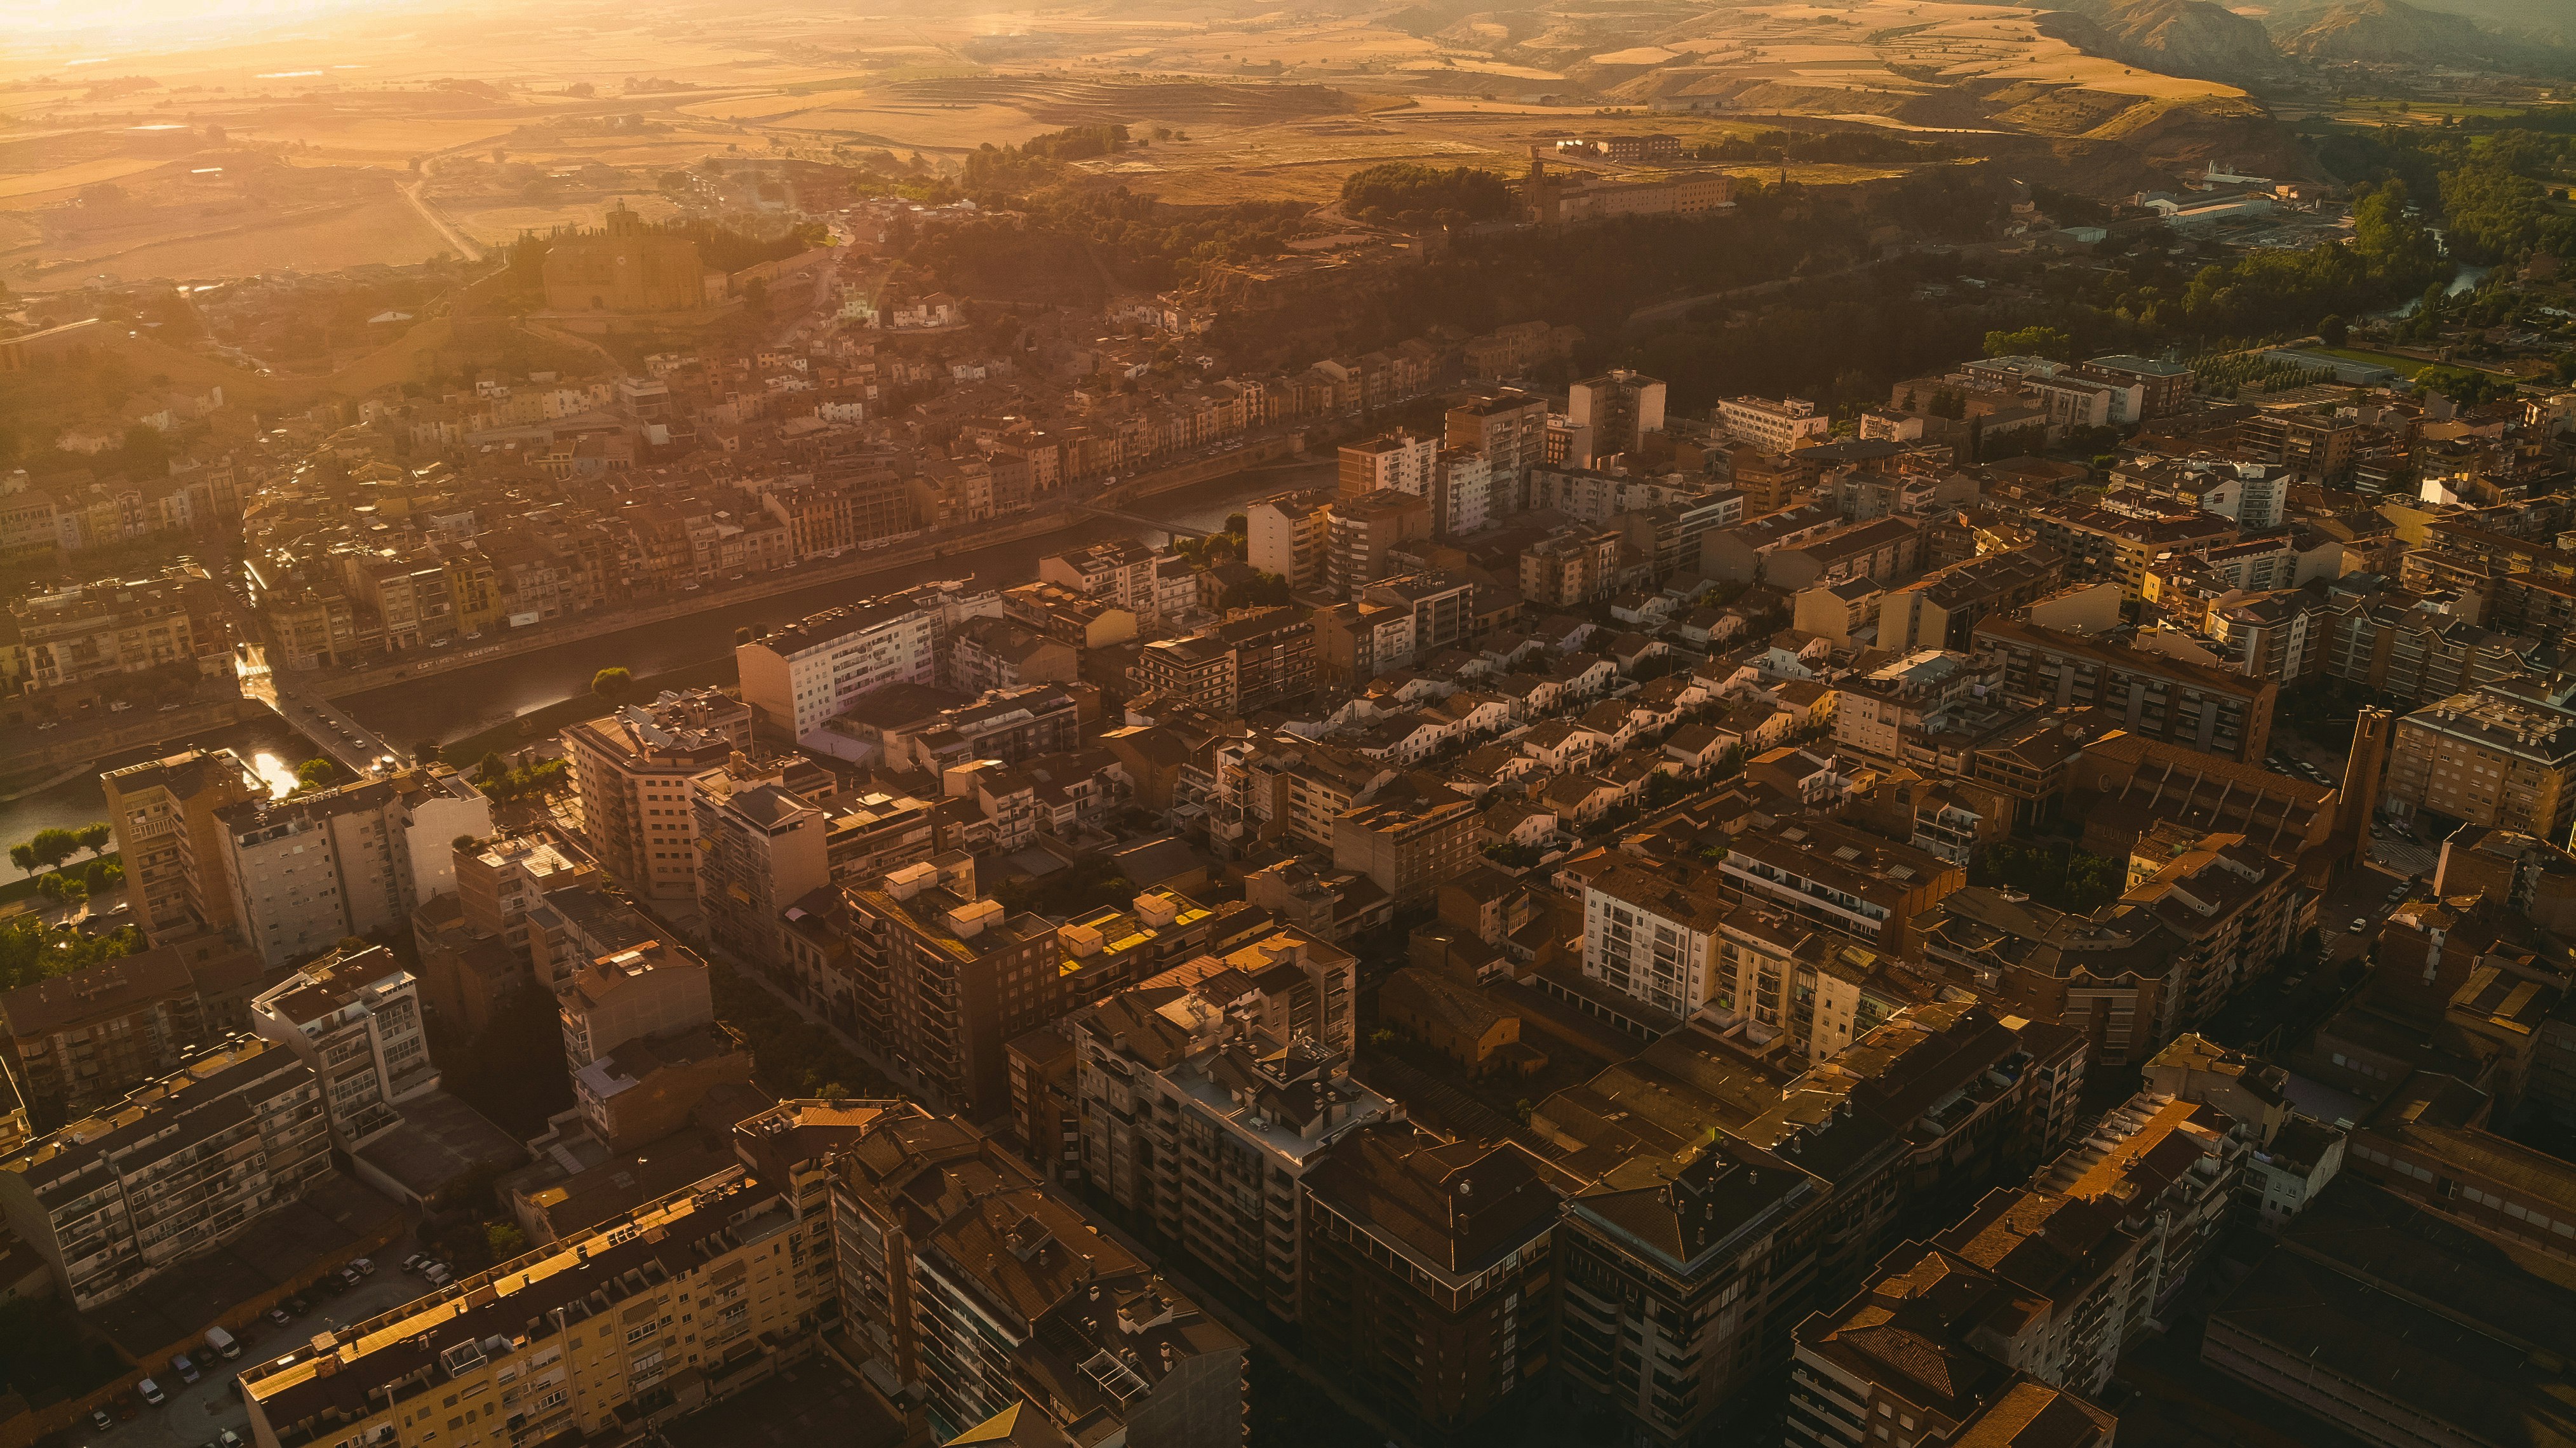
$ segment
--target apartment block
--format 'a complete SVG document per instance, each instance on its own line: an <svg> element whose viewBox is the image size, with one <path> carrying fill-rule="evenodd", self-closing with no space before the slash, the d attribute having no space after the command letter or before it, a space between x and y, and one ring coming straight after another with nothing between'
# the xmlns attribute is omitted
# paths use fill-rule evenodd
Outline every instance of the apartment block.
<svg viewBox="0 0 2576 1448"><path fill-rule="evenodd" d="M160 1271L223 1243L259 1216L294 1201L331 1173L331 1144L320 1082L297 1054L255 1037L234 1037L100 1112L37 1138L0 1164L0 1213L18 1239L40 1254L73 1309L85 1312L143 1286Z"/></svg>
<svg viewBox="0 0 2576 1448"><path fill-rule="evenodd" d="M1168 560L1134 539L1111 539L1040 559L1037 576L1041 582L1057 583L1092 599L1128 610L1142 627L1155 628L1172 626L1157 588L1158 566Z"/></svg>
<svg viewBox="0 0 2576 1448"><path fill-rule="evenodd" d="M1732 839L1715 873L1729 903L1752 905L1899 957L1910 953L1914 919L1966 883L1966 868L1940 856L1831 821L1812 820L1790 824L1770 833L1748 831Z"/></svg>
<svg viewBox="0 0 2576 1448"><path fill-rule="evenodd" d="M1400 905L1425 897L1476 863L1483 841L1480 806L1474 801L1456 798L1438 804L1373 804L1342 814L1333 821L1333 868L1366 876Z"/></svg>
<svg viewBox="0 0 2576 1448"><path fill-rule="evenodd" d="M861 1038L930 1098L975 1118L998 1112L1008 1103L1007 1041L1063 1013L1056 929L1032 914L1013 915L978 890L973 857L951 850L931 860L843 886Z"/></svg>
<svg viewBox="0 0 2576 1448"><path fill-rule="evenodd" d="M1241 1294L1290 1322L1297 1318L1304 1216L1301 1181L1321 1152L1351 1131L1394 1114L1389 1103L1349 1078L1347 1055L1313 1041L1266 1031L1260 1022L1293 1020L1291 1004L1215 956L1171 969L1076 1014L1063 1023L1076 1059L1072 1096L1080 1140L1076 1169L1084 1183L1134 1215Z"/></svg>
<svg viewBox="0 0 2576 1448"><path fill-rule="evenodd" d="M1666 383L1631 371L1617 370L1570 385L1566 416L1571 432L1569 461L1584 467L1594 466L1605 459L1635 451L1644 436L1663 432L1665 423Z"/></svg>
<svg viewBox="0 0 2576 1448"><path fill-rule="evenodd" d="M659 941L649 941L592 960L569 973L556 990L568 1072L574 1073L632 1040L669 1034L711 1022L713 1014L707 966L691 952Z"/></svg>
<svg viewBox="0 0 2576 1448"><path fill-rule="evenodd" d="M1813 1274L1818 1219L1825 1208L1826 1183L1782 1159L1722 1135L1672 1161L1640 1153L1569 1196L1555 1236L1560 1305L1559 1365L1569 1381L1609 1406L1632 1441L1658 1445L1697 1442L1705 1425L1752 1390L1776 1380L1790 1321L1801 1309Z"/></svg>
<svg viewBox="0 0 2576 1448"><path fill-rule="evenodd" d="M1442 441L1398 431L1340 447L1338 455L1337 484L1340 497L1353 498L1388 489L1429 498Z"/></svg>
<svg viewBox="0 0 2576 1448"><path fill-rule="evenodd" d="M2087 706L2105 711L2131 734L2249 763L2265 758L2278 685L2274 681L2011 619L1988 617L1975 627L1974 646L1991 684L2011 695L2045 707Z"/></svg>
<svg viewBox="0 0 2576 1448"><path fill-rule="evenodd" d="M1293 589L1303 592L1323 585L1330 542L1330 521L1335 490L1285 494L1253 503L1247 509L1246 562L1256 569L1286 579Z"/></svg>
<svg viewBox="0 0 2576 1448"><path fill-rule="evenodd" d="M641 899L690 903L696 896L691 779L752 748L750 707L711 687L664 695L650 705L628 706L609 716L570 726L561 733L589 845L601 866Z"/></svg>
<svg viewBox="0 0 2576 1448"><path fill-rule="evenodd" d="M1242 1437L1244 1345L1029 1174L1027 1168L954 1118L932 1116L909 1104L803 1103L782 1105L807 1119L873 1117L854 1138L834 1132L829 1192L844 1333L832 1350L872 1391L920 1410L934 1441L998 1443L1120 1442L1176 1448L1237 1444Z"/></svg>
<svg viewBox="0 0 2576 1448"><path fill-rule="evenodd" d="M147 1080L174 1070L227 1033L209 1020L198 975L230 974L241 951L219 942L200 938L184 946L164 946L105 961L0 993L0 1064L35 1130L47 1130L118 1100Z"/></svg>
<svg viewBox="0 0 2576 1448"><path fill-rule="evenodd" d="M526 969L534 958L528 912L552 891L599 883L602 874L596 864L550 836L521 834L471 840L455 851L456 907L461 922L475 934L499 941Z"/></svg>
<svg viewBox="0 0 2576 1448"><path fill-rule="evenodd" d="M1617 582L1623 534L1613 531L1594 532L1569 528L1549 535L1526 547L1520 557L1519 586L1526 602L1552 607L1573 607L1610 594Z"/></svg>
<svg viewBox="0 0 2576 1448"><path fill-rule="evenodd" d="M1543 460L1547 407L1543 399L1509 391L1450 408L1444 415L1443 446L1453 449L1473 449L1485 459L1498 486L1506 488L1504 504L1493 509L1496 514L1517 510L1516 494L1519 481Z"/></svg>
<svg viewBox="0 0 2576 1448"><path fill-rule="evenodd" d="M2489 690L2455 695L2397 720L2389 754L2385 800L2394 813L2404 814L2423 809L2467 822L2563 842L2576 818L2576 718L2536 700Z"/></svg>
<svg viewBox="0 0 2576 1448"><path fill-rule="evenodd" d="M511 1448L564 1436L605 1438L648 1431L680 1414L757 1386L810 1350L811 1334L834 1295L827 1214L800 1215L778 1184L736 1167L467 1278L367 1322L317 1333L310 1347L241 1372L252 1440L260 1448L292 1448L349 1443Z"/></svg>
<svg viewBox="0 0 2576 1448"><path fill-rule="evenodd" d="M192 749L164 758L105 772L99 776L137 923L156 947L198 934L219 934L239 928L218 815L226 809L268 796L268 786L232 751Z"/></svg>
<svg viewBox="0 0 2576 1448"><path fill-rule="evenodd" d="M789 905L829 882L829 817L787 787L785 761L752 764L738 757L690 778L690 811L694 823L695 891L699 916L716 944L754 964L774 971L786 962L781 919Z"/></svg>
<svg viewBox="0 0 2576 1448"><path fill-rule="evenodd" d="M253 1001L254 1030L261 1038L280 1044L304 1062L320 1085L334 1146L350 1153L401 1124L398 1106L437 1090L442 1078L428 1052L417 982L387 948L372 946L316 960Z"/></svg>
<svg viewBox="0 0 2576 1448"><path fill-rule="evenodd" d="M1771 399L1749 396L1721 399L1714 408L1714 420L1729 437L1768 453L1785 453L1809 440L1822 441L1830 434L1830 418L1810 402L1800 398Z"/></svg>
<svg viewBox="0 0 2576 1448"><path fill-rule="evenodd" d="M483 836L492 829L490 802L442 765L282 800L257 798L227 807L215 816L238 931L271 967L288 965L328 949L345 937L404 930L420 903L455 889L453 840Z"/></svg>
<svg viewBox="0 0 2576 1448"><path fill-rule="evenodd" d="M1363 586L1389 576L1395 571L1389 557L1401 544L1431 537L1433 520L1429 500L1393 489L1335 501L1329 516L1323 583L1326 591L1339 599L1351 597Z"/></svg>
<svg viewBox="0 0 2576 1448"><path fill-rule="evenodd" d="M828 610L735 646L743 699L765 725L801 742L870 690L895 682L935 683L943 631L942 607L901 594ZM997 598L972 612L998 616L1001 607Z"/></svg>
<svg viewBox="0 0 2576 1448"><path fill-rule="evenodd" d="M1329 1150L1306 1174L1305 1263L1299 1322L1316 1363L1361 1393L1437 1433L1455 1433L1510 1402L1547 1364L1558 1277L1554 1243L1564 1194L1537 1159L1515 1144L1444 1140L1403 1121L1360 1127Z"/></svg>

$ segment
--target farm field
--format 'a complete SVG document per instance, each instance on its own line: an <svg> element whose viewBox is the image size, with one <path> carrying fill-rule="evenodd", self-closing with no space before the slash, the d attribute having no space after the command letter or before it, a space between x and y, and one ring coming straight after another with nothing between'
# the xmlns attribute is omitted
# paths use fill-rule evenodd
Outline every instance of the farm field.
<svg viewBox="0 0 2576 1448"><path fill-rule="evenodd" d="M387 196L304 220L275 225L247 225L215 234L183 236L81 261L74 269L81 275L103 274L123 281L155 278L218 279L286 268L317 272L370 263L408 264L455 250L399 196Z"/></svg>

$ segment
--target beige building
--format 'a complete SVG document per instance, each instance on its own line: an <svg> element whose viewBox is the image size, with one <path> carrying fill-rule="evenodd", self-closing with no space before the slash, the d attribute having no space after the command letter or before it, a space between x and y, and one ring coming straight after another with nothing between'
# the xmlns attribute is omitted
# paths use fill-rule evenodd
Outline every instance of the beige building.
<svg viewBox="0 0 2576 1448"><path fill-rule="evenodd" d="M661 1036L713 1020L708 968L688 951L655 940L599 959L572 974L559 990L558 998L568 1069L575 1072L626 1043L647 1036Z"/></svg>
<svg viewBox="0 0 2576 1448"><path fill-rule="evenodd" d="M1475 802L1460 798L1437 803L1384 803L1353 810L1333 820L1334 868L1366 875L1399 904L1423 897L1476 862L1482 842L1481 809Z"/></svg>
<svg viewBox="0 0 2576 1448"><path fill-rule="evenodd" d="M2385 799L2393 811L2404 815L2423 809L2473 824L2505 829L2552 841L2565 840L2576 813L2576 721L2555 709L2492 691L2455 695L2398 720L2389 758Z"/></svg>
<svg viewBox="0 0 2576 1448"><path fill-rule="evenodd" d="M231 750L193 750L103 773L100 778L138 923L156 946L194 935L232 930L239 923L225 863L225 831L216 814L228 807L269 796L266 783Z"/></svg>
<svg viewBox="0 0 2576 1448"><path fill-rule="evenodd" d="M663 696L650 706L629 706L608 717L571 726L562 732L588 839L601 867L641 898L669 902L693 902L697 890L690 780L751 747L751 710L713 687Z"/></svg>
<svg viewBox="0 0 2576 1448"><path fill-rule="evenodd" d="M563 1437L612 1442L760 1383L811 1351L811 1330L834 1293L828 1216L818 1205L802 1214L784 1186L737 1167L495 1267L356 1327L317 1333L311 1346L244 1370L240 1377L256 1448L322 1448L351 1443L400 1448L512 1448Z"/></svg>

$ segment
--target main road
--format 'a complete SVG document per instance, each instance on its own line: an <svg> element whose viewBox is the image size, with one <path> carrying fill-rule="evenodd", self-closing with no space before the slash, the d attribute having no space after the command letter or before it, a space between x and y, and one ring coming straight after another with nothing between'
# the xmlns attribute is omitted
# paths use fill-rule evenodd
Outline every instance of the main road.
<svg viewBox="0 0 2576 1448"><path fill-rule="evenodd" d="M341 698L338 711L406 753L419 740L454 740L584 692L598 669L624 666L640 677L701 664L730 655L738 628L757 623L779 625L831 606L934 579L974 576L1005 587L1034 580L1038 558L1083 543L1141 535L1158 546L1166 536L1132 522L1087 518L1043 537L954 552L946 557L752 600L713 604L703 613L582 639ZM1330 486L1336 466L1330 459L1255 468L1166 492L1131 506L1136 514L1165 518L1184 530L1214 531L1251 501L1294 489Z"/></svg>

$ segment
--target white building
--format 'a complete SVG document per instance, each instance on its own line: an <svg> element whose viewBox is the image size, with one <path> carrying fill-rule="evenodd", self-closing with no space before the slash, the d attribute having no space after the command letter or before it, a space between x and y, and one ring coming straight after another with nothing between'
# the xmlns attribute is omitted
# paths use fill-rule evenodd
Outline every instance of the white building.
<svg viewBox="0 0 2576 1448"><path fill-rule="evenodd" d="M759 715L801 741L848 708L866 691L897 681L932 685L936 678L937 616L908 597L867 601L819 613L735 649L744 699Z"/></svg>
<svg viewBox="0 0 2576 1448"><path fill-rule="evenodd" d="M345 937L409 929L410 914L426 899L456 890L452 844L460 836L480 837L492 831L489 801L445 769L420 770L283 800L251 800L217 812L227 872L240 933L271 967L285 966L328 950Z"/></svg>
<svg viewBox="0 0 2576 1448"><path fill-rule="evenodd" d="M1720 955L1719 933L1727 910L1715 893L1678 883L1660 871L1622 863L1588 883L1585 891L1584 976L1674 1017L1686 1017L1708 1003L1708 987Z"/></svg>
<svg viewBox="0 0 2576 1448"><path fill-rule="evenodd" d="M1830 433L1830 420L1806 399L1793 398L1777 400L1748 396L1721 400L1716 407L1716 420L1722 429L1737 440L1771 452L1786 452L1805 439L1822 439Z"/></svg>
<svg viewBox="0 0 2576 1448"><path fill-rule="evenodd" d="M1480 452L1470 449L1451 449L1442 452L1437 459L1433 497L1435 509L1434 530L1445 537L1475 532L1485 528L1498 511L1492 505L1493 475L1489 462Z"/></svg>
<svg viewBox="0 0 2576 1448"><path fill-rule="evenodd" d="M384 946L373 946L311 962L294 976L254 998L251 1009L255 1034L290 1048L311 1068L321 1085L332 1137L339 1149L351 1152L402 1123L394 1107L437 1090L442 1077L429 1056L415 979Z"/></svg>

